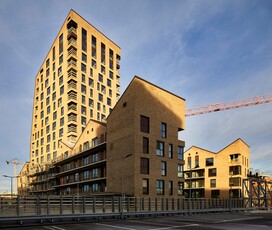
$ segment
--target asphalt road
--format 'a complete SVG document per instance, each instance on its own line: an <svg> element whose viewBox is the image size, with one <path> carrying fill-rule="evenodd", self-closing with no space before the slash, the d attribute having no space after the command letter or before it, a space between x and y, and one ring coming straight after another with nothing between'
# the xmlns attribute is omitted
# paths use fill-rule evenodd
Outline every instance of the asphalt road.
<svg viewBox="0 0 272 230"><path fill-rule="evenodd" d="M57 224L29 226L25 226L13 228L2 228L0 229L16 230L20 229L29 230L87 230L110 230L114 229L127 230L159 230L176 229L205 230L217 229L224 230L239 230L243 229L250 230L272 230L272 213L227 213L217 213L213 214L200 214L188 216L189 215L166 216L160 217L117 220L104 220L93 222L87 222L68 224L69 223Z"/></svg>

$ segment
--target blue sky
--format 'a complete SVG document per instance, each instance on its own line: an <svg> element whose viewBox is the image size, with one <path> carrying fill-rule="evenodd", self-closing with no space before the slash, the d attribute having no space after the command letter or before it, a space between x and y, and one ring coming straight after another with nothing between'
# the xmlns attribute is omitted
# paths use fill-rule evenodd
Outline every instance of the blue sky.
<svg viewBox="0 0 272 230"><path fill-rule="evenodd" d="M137 75L186 99L187 107L251 97L258 95L272 95L272 1L268 0L197 0L139 0L135 1L121 0L80 0L76 1L68 0L1 0L0 9L0 46L1 50L0 97L1 130L0 135L0 193L10 190L10 181L2 174L13 175L13 165L6 165L4 161L16 158L26 162L29 158L29 146L33 93L35 76L66 17L70 9L73 9L120 46L122 50L121 71L122 93L133 77ZM216 152L238 138L242 138L251 148L251 168L272 172L272 103L240 109L191 117L187 118L186 130L180 134L180 138L186 141L186 149L193 145Z"/></svg>

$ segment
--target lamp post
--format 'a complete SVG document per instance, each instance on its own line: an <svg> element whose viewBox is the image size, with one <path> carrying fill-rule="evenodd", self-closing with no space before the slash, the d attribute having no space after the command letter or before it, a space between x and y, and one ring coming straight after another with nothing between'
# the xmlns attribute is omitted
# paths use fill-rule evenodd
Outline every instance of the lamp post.
<svg viewBox="0 0 272 230"><path fill-rule="evenodd" d="M129 157L133 155L134 154L127 154L126 156L122 158L121 167L121 200L122 198L121 207L121 217L123 220L123 214L124 198L124 187L123 180L124 174L123 176L124 172L124 160Z"/></svg>
<svg viewBox="0 0 272 230"><path fill-rule="evenodd" d="M3 175L3 177L10 178L11 180L11 197L13 193L13 178L17 178L17 176L15 177L13 176Z"/></svg>

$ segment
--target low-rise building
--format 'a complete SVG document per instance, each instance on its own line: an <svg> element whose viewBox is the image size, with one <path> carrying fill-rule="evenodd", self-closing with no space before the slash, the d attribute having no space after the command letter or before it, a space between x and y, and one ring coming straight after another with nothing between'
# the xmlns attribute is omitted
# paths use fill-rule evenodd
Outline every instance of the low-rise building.
<svg viewBox="0 0 272 230"><path fill-rule="evenodd" d="M238 198L242 196L243 179L246 179L249 172L250 164L250 147L242 140L237 138L237 140L216 153L194 146L190 148L184 153L185 165L184 176L185 174L184 195L188 198Z"/></svg>

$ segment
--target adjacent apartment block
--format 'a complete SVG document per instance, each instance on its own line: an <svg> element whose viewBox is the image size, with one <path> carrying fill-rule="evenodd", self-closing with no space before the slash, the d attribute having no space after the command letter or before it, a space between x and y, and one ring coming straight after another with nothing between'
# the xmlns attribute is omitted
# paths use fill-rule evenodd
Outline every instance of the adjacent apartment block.
<svg viewBox="0 0 272 230"><path fill-rule="evenodd" d="M91 119L102 121L108 116L119 98L120 76L119 70L120 66L120 48L113 42L71 9L66 19L42 64L36 76L35 83L31 134L30 149L30 165L41 171L44 164L56 159L59 155L60 151L60 142L64 142L68 145L73 146L77 141L82 132L86 127L87 122Z"/></svg>
<svg viewBox="0 0 272 230"><path fill-rule="evenodd" d="M125 194L131 196L152 196L175 197L182 195L183 179L183 168L184 162L183 158L184 142L178 139L178 132L185 129L185 100L138 77L134 77L122 96L107 118L107 122L90 119L85 128L74 145L70 145L65 142L60 141L59 157L51 164L47 164L44 170L36 173L31 187L32 193L69 195L76 194L94 195L101 194Z"/></svg>
<svg viewBox="0 0 272 230"><path fill-rule="evenodd" d="M190 148L184 153L185 165L184 174L185 178L184 191L185 197L190 198L237 198L241 197L243 184L242 183L243 179L246 179L249 172L250 164L250 148L243 140L238 139L218 152L216 153L194 146Z"/></svg>

